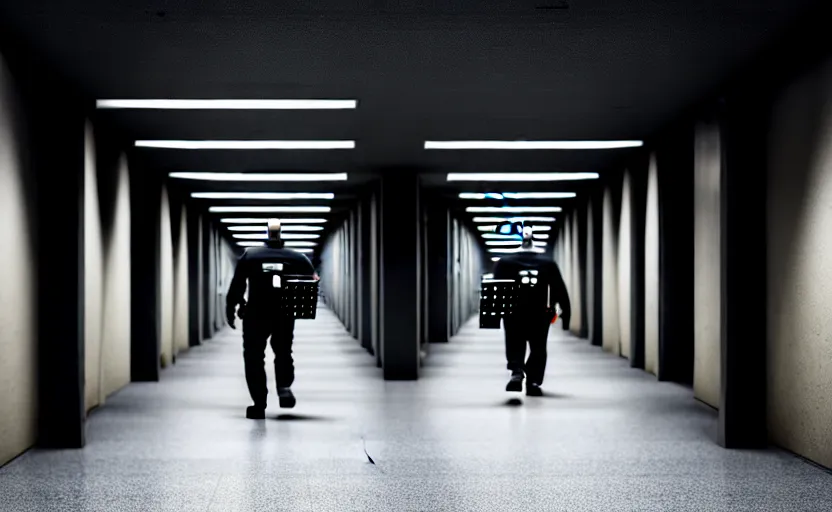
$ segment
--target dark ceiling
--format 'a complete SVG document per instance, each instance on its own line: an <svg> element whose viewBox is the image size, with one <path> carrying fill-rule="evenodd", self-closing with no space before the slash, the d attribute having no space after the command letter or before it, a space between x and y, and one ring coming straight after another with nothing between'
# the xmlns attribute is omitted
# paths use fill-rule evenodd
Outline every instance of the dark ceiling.
<svg viewBox="0 0 832 512"><path fill-rule="evenodd" d="M157 0L3 1L0 15L27 45L43 55L92 98L358 99L357 111L108 111L101 116L135 139L355 139L356 150L308 151L221 151L141 150L151 165L163 171L350 171L351 177L409 166L437 174L427 182L440 187L444 171L600 171L608 170L627 150L563 151L424 151L424 139L647 139L675 116L706 95L792 23L811 0L502 0L389 0L321 1ZM306 187L308 191L332 189L325 183Z"/></svg>

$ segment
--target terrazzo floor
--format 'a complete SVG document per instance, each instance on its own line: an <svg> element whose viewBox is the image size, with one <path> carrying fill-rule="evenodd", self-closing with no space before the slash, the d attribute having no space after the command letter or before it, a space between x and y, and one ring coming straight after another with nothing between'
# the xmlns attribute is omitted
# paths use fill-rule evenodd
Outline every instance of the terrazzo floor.
<svg viewBox="0 0 832 512"><path fill-rule="evenodd" d="M372 358L349 337L333 314L323 308L316 321L299 321L296 329L297 407L288 413L277 408L271 376L271 403L266 421L245 420L244 409L250 403L243 375L240 331L225 330L212 340L180 356L175 367L165 370L160 383L131 383L89 416L86 449L67 451L30 451L0 470L0 511L368 511L486 511L785 510L832 510L832 475L782 451L725 451L716 445L716 413L693 399L690 389L662 382L554 327L550 336L545 398L506 394L501 332L479 330L472 321L449 344L432 346L419 382L384 382Z"/></svg>

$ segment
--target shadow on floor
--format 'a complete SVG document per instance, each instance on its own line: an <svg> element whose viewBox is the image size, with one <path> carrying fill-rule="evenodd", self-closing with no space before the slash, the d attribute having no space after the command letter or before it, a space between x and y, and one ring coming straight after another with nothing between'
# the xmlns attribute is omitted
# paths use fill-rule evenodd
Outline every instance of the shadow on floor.
<svg viewBox="0 0 832 512"><path fill-rule="evenodd" d="M305 415L284 413L277 415L274 419L278 421L332 421L332 418L310 415Z"/></svg>

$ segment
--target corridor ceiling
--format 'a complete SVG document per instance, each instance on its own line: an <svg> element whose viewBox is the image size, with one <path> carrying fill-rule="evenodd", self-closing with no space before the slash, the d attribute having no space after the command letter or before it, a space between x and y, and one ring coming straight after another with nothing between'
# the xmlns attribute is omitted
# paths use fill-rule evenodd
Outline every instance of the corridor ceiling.
<svg viewBox="0 0 832 512"><path fill-rule="evenodd" d="M406 167L423 169L428 185L445 186L445 172L578 171L604 172L630 150L530 151L425 151L424 140L567 140L646 139L693 103L709 93L794 21L810 0L376 0L157 0L2 1L0 20L94 99L356 99L357 110L303 111L189 111L123 110L102 112L101 116L135 139L331 139L356 141L356 149L319 151L253 150L139 150L160 172L183 171L281 172L286 171L350 172L349 186L371 174ZM309 184L302 191L334 191L331 183ZM540 183L511 185L518 191L549 189ZM229 187L203 183L202 188L217 190ZM280 184L269 184L260 190L281 190ZM446 190L464 191L464 184Z"/></svg>

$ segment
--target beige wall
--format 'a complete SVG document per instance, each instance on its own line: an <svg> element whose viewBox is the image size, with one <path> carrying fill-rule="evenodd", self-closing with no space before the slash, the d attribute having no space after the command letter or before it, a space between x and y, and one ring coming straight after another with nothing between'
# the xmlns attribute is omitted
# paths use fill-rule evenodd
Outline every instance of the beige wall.
<svg viewBox="0 0 832 512"><path fill-rule="evenodd" d="M695 171L694 210L695 215L694 252L694 393L697 398L710 405L718 408L720 391L720 236L720 195L721 161L720 132L717 123L703 123L697 126L695 141Z"/></svg>
<svg viewBox="0 0 832 512"><path fill-rule="evenodd" d="M179 235L175 249L175 279L174 294L175 298L174 311L174 345L177 352L189 349L189 291L187 232L187 220L186 209L183 205L181 209Z"/></svg>
<svg viewBox="0 0 832 512"><path fill-rule="evenodd" d="M586 208L587 224L586 277L586 290L587 296L586 301L587 307L585 316L585 320L587 324L587 335L591 341L594 337L594 300L595 294L594 289L596 277L594 273L594 259L597 258L594 241L594 231L596 228L593 221L593 205L591 199L587 204Z"/></svg>
<svg viewBox="0 0 832 512"><path fill-rule="evenodd" d="M767 309L768 409L770 435L775 443L828 467L832 467L832 266L829 259L832 254L832 61L789 87L775 104L769 141L770 161L768 172L768 305Z"/></svg>
<svg viewBox="0 0 832 512"><path fill-rule="evenodd" d="M632 226L631 211L631 184L629 172L625 170L622 187L621 210L619 221L617 258L618 286L618 299L620 352L623 357L630 358L631 346L631 296L632 282L631 259Z"/></svg>
<svg viewBox="0 0 832 512"><path fill-rule="evenodd" d="M122 155L115 170L117 185L113 188L114 200L113 218L109 221L110 231L105 238L104 257L104 292L102 332L101 390L105 397L127 385L130 381L131 333L131 221L129 175L126 157Z"/></svg>
<svg viewBox="0 0 832 512"><path fill-rule="evenodd" d="M85 195L84 242L85 362L85 406L87 411L104 403L106 397L130 382L130 338L131 318L129 178L126 157L121 157L116 168L105 170L107 180L113 180L116 187L99 186L99 176L92 125L88 121L85 134ZM102 201L113 205L112 210L100 208Z"/></svg>
<svg viewBox="0 0 832 512"><path fill-rule="evenodd" d="M618 288L617 235L618 227L614 222L614 205L611 191L607 188L604 193L603 204L603 246L600 255L602 259L602 308L603 340L602 345L605 350L617 355L620 355L620 331L618 307L619 303Z"/></svg>
<svg viewBox="0 0 832 512"><path fill-rule="evenodd" d="M578 213L572 214L571 227L571 232L570 257L572 288L570 292L570 300L573 312L571 321L570 330L575 334L579 334L582 328L584 320L584 312L581 305L582 294L580 268L579 236Z"/></svg>
<svg viewBox="0 0 832 512"><path fill-rule="evenodd" d="M85 407L87 411L103 403L104 396L101 384L102 378L102 332L104 289L104 265L101 217L99 205L99 198L95 141L91 123L87 122L85 129L84 186L84 303Z"/></svg>
<svg viewBox="0 0 832 512"><path fill-rule="evenodd" d="M173 255L174 257L171 225L171 216L169 199L166 187L162 188L160 227L161 232L160 263L160 305L161 317L160 350L162 367L166 367L172 364L175 352L174 343L174 292L175 284Z"/></svg>
<svg viewBox="0 0 832 512"><path fill-rule="evenodd" d="M659 195L656 156L651 155L648 173L645 228L645 369L648 372L658 376L659 366L659 261Z"/></svg>
<svg viewBox="0 0 832 512"><path fill-rule="evenodd" d="M15 112L19 105L17 93L5 62L0 54L0 220L0 240L5 241L0 246L0 355L0 464L4 463L34 444L36 435L37 395L36 391L37 359L36 310L35 306L36 274L34 266L35 256L29 236L35 231L30 227L35 223L27 210L29 206L23 179L24 168L22 162L24 150L16 139L23 135L18 123L20 119Z"/></svg>

